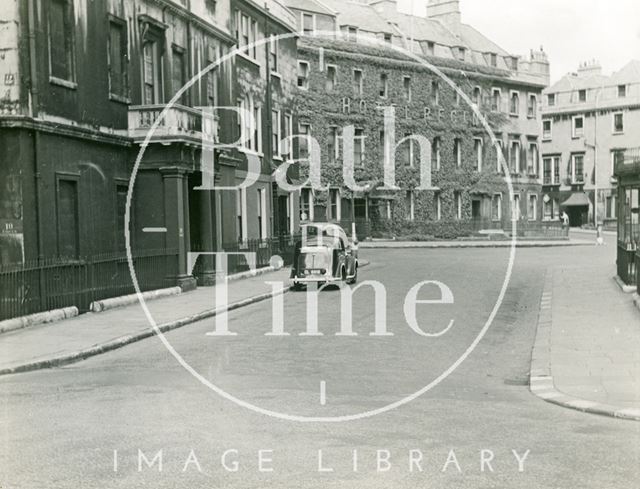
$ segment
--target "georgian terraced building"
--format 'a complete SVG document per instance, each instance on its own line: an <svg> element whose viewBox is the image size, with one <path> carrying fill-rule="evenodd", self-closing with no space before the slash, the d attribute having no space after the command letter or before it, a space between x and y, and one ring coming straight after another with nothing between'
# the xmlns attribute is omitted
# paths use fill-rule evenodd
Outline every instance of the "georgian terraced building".
<svg viewBox="0 0 640 489"><path fill-rule="evenodd" d="M399 13L394 0L380 0L367 3L331 0L288 0L287 4L296 15L301 37L298 42L298 87L299 133L311 135L321 143L323 182L329 184L329 191L303 189L301 199L302 218L339 221L348 226L355 221L361 235L381 234L455 236L468 233L473 227L507 227L512 217L538 222L541 218L540 123L539 104L543 88L548 85L549 64L543 51L532 52L529 59L512 56L462 20L458 1L430 0L426 18ZM490 122L513 178L516 202L511 203L497 151L465 101L438 76L393 48L401 47L437 66L463 90ZM396 180L402 191L381 191L384 152L394 146L391 138L383 129L381 106L395 107ZM356 181L366 190L353 192L343 184L341 168L344 156L342 130L353 125ZM401 140L410 135L423 135L431 142L432 190L414 190L419 183L420 145L414 140ZM328 36L319 32L328 30L336 33Z"/></svg>
<svg viewBox="0 0 640 489"><path fill-rule="evenodd" d="M0 264L52 257L77 258L124 251L124 211L131 170L149 130L167 104L187 82L234 48L275 35L294 33L296 19L275 0L7 0L2 7L0 83L4 84L0 106L0 226ZM165 114L144 152L133 192L131 219L132 246L136 250L163 250L178 257L173 283L192 284L185 255L189 249L216 251L226 243L293 232L297 224L297 198L274 188L271 178L273 168L285 155L276 141L296 124L293 103L296 63L296 38L291 38L247 49L242 54L199 77ZM233 143L244 136L242 147L205 152L213 161L216 185L233 185L245 179L248 153L256 156L261 168L257 183L241 192L203 190L202 149L214 142ZM233 109L206 115L198 108L208 106L238 107L250 112L257 123L241 124ZM200 277L205 283L213 270L203 268Z"/></svg>
<svg viewBox="0 0 640 489"><path fill-rule="evenodd" d="M609 76L603 75L599 62L583 63L575 73L570 73L544 91L542 133L544 219L557 219L560 212L566 211L572 225L603 223L611 227L615 226L618 206L615 165L624 166L624 162L639 145L640 123L640 61L632 61L618 71Z"/></svg>

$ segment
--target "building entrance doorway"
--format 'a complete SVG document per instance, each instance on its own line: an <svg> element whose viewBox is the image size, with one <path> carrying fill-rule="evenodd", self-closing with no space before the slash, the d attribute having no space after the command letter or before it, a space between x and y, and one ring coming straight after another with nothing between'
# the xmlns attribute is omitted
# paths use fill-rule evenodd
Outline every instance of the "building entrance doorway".
<svg viewBox="0 0 640 489"><path fill-rule="evenodd" d="M579 227L583 225L588 223L588 206L572 206L565 209L569 218L569 223L570 227Z"/></svg>
<svg viewBox="0 0 640 489"><path fill-rule="evenodd" d="M479 219L482 217L481 206L481 201L478 199L473 199L472 202L472 218L475 219Z"/></svg>

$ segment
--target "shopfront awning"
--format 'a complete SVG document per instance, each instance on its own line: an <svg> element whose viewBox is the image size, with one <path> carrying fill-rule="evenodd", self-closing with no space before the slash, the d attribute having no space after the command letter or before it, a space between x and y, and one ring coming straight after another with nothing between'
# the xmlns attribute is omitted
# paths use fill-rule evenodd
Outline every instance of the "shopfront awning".
<svg viewBox="0 0 640 489"><path fill-rule="evenodd" d="M590 206L591 202L588 197L584 192L577 192L572 194L569 198L562 203L561 204L562 207L573 207Z"/></svg>

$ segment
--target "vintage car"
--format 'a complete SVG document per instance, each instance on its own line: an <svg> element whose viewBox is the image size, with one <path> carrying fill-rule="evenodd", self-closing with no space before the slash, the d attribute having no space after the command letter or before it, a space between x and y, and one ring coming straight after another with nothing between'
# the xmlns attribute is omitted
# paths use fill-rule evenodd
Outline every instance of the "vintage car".
<svg viewBox="0 0 640 489"><path fill-rule="evenodd" d="M342 228L334 223L310 223L301 226L302 238L295 246L291 276L294 289L300 290L302 285L314 282L321 286L325 284L344 282L351 285L357 281L358 268L357 243L351 242Z"/></svg>

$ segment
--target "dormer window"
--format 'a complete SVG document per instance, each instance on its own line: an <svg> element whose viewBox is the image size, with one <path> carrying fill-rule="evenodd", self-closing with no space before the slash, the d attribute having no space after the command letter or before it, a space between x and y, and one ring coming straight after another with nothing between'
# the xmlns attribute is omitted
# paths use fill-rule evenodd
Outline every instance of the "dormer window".
<svg viewBox="0 0 640 489"><path fill-rule="evenodd" d="M426 44L426 54L430 56L433 56L435 52L435 46L434 42L428 41Z"/></svg>
<svg viewBox="0 0 640 489"><path fill-rule="evenodd" d="M626 85L619 85L618 88L618 97L621 98L625 98L627 92L626 87L627 89Z"/></svg>
<svg viewBox="0 0 640 489"><path fill-rule="evenodd" d="M348 26L348 40L351 41L357 41L358 34L358 30L357 27L350 26L349 28Z"/></svg>
<svg viewBox="0 0 640 489"><path fill-rule="evenodd" d="M392 44L392 35L390 34L384 34L384 39L385 43L390 44Z"/></svg>
<svg viewBox="0 0 640 489"><path fill-rule="evenodd" d="M457 50L457 59L461 61L463 61L465 60L466 50L464 47L458 47Z"/></svg>
<svg viewBox="0 0 640 489"><path fill-rule="evenodd" d="M579 102L586 102L587 96L587 94L586 89L580 89L578 93L578 98Z"/></svg>
<svg viewBox="0 0 640 489"><path fill-rule="evenodd" d="M547 102L549 107L555 106L556 102L556 99L555 94L548 94L547 97Z"/></svg>
<svg viewBox="0 0 640 489"><path fill-rule="evenodd" d="M313 14L302 13L302 30L304 35L312 35L315 31L315 15Z"/></svg>
<svg viewBox="0 0 640 489"><path fill-rule="evenodd" d="M490 53L489 55L490 61L490 65L493 67L497 67L497 54L495 53Z"/></svg>

